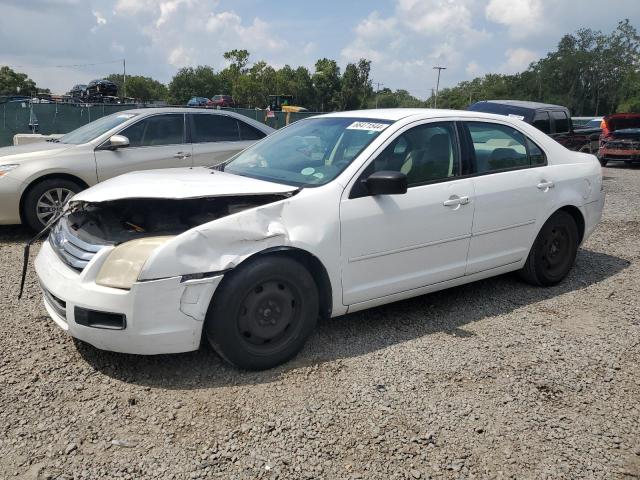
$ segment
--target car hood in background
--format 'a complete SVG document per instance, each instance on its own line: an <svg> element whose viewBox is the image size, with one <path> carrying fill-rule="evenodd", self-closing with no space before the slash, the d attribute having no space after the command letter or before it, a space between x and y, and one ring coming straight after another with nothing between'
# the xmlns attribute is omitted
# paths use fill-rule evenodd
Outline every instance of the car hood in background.
<svg viewBox="0 0 640 480"><path fill-rule="evenodd" d="M26 161L49 157L59 154L66 150L76 146L57 142L48 142L44 141L24 145L4 147L0 148L0 164L15 163L21 163Z"/></svg>
<svg viewBox="0 0 640 480"><path fill-rule="evenodd" d="M180 168L139 171L126 174L107 180L77 194L72 200L93 203L130 198L145 199L179 199L237 195L249 195L282 194L297 191L297 187L260 180L228 173L204 167Z"/></svg>

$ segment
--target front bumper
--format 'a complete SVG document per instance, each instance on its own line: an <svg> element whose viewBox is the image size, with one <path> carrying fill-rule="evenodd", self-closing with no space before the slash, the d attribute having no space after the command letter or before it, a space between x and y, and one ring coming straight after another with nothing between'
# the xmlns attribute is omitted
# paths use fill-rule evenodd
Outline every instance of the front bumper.
<svg viewBox="0 0 640 480"><path fill-rule="evenodd" d="M100 349L124 353L149 355L191 351L199 348L205 316L215 289L222 279L222 275L203 279L181 282L181 276L135 283L129 291L100 286L95 283L96 276L112 247L106 247L99 251L80 274L62 262L50 245L49 241L45 241L35 261L35 269L44 293L44 305L54 322L70 335L86 342ZM75 322L75 307L101 312L125 315L126 325L125 329L117 330L81 325Z"/></svg>

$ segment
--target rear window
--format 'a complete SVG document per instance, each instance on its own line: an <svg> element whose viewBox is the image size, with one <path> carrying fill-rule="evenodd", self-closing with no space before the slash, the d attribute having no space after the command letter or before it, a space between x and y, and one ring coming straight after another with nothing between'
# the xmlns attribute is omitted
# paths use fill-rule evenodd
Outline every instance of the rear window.
<svg viewBox="0 0 640 480"><path fill-rule="evenodd" d="M532 123L533 126L538 129L547 134L551 133L551 127L549 113L545 111L540 111L542 112L537 112Z"/></svg>
<svg viewBox="0 0 640 480"><path fill-rule="evenodd" d="M554 121L555 127L555 133L568 133L570 129L569 126L569 121L568 117L566 113L562 111L551 111L551 115Z"/></svg>
<svg viewBox="0 0 640 480"><path fill-rule="evenodd" d="M486 173L497 171L544 165L546 161L544 153L537 145L519 131L509 126L491 123L479 122L466 122L473 144L476 168L476 173Z"/></svg>
<svg viewBox="0 0 640 480"><path fill-rule="evenodd" d="M241 121L238 121L238 124L240 132L240 140L258 140L263 138L267 135L256 128Z"/></svg>
<svg viewBox="0 0 640 480"><path fill-rule="evenodd" d="M193 143L221 142L222 141L240 141L238 123L235 118L232 118L226 115L208 114L196 114L191 116L191 139Z"/></svg>

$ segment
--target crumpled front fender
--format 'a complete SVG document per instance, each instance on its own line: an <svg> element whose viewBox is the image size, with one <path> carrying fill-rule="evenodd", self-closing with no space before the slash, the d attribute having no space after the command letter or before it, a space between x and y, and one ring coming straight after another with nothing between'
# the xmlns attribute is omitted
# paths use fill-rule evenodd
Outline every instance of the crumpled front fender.
<svg viewBox="0 0 640 480"><path fill-rule="evenodd" d="M201 273L226 271L233 268L250 256L268 248L290 245L289 234L282 221L282 212L288 202L284 201L244 211L212 221L189 230L171 240L155 251L146 262L139 276L139 280L147 280Z"/></svg>

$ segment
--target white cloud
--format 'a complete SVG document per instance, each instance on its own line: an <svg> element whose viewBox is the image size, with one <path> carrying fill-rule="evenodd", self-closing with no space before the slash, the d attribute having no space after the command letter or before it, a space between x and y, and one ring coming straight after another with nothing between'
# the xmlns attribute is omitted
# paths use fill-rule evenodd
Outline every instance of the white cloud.
<svg viewBox="0 0 640 480"><path fill-rule="evenodd" d="M523 38L539 30L541 26L544 16L544 10L542 0L490 0L485 9L486 18L491 21L508 27L510 35L515 38Z"/></svg>
<svg viewBox="0 0 640 480"><path fill-rule="evenodd" d="M483 70L481 66L475 61L470 61L465 68L465 72L469 75L475 77L480 76L483 72Z"/></svg>
<svg viewBox="0 0 640 480"><path fill-rule="evenodd" d="M389 85L393 83L404 86L418 96L426 97L435 83L436 75L433 70L433 65L445 65L449 70L442 72L443 81L449 73L463 70L465 66L465 51L480 46L491 36L473 23L474 11L478 9L473 0L396 0L396 7L392 15L384 16L374 11L356 25L354 39L342 49L341 54L344 61L354 61L362 57L372 60L372 75Z"/></svg>
<svg viewBox="0 0 640 480"><path fill-rule="evenodd" d="M516 73L525 70L529 65L531 63L540 58L540 55L534 51L523 48L517 48L513 49L506 49L505 55L507 58L505 63L500 66L500 71L504 73Z"/></svg>

